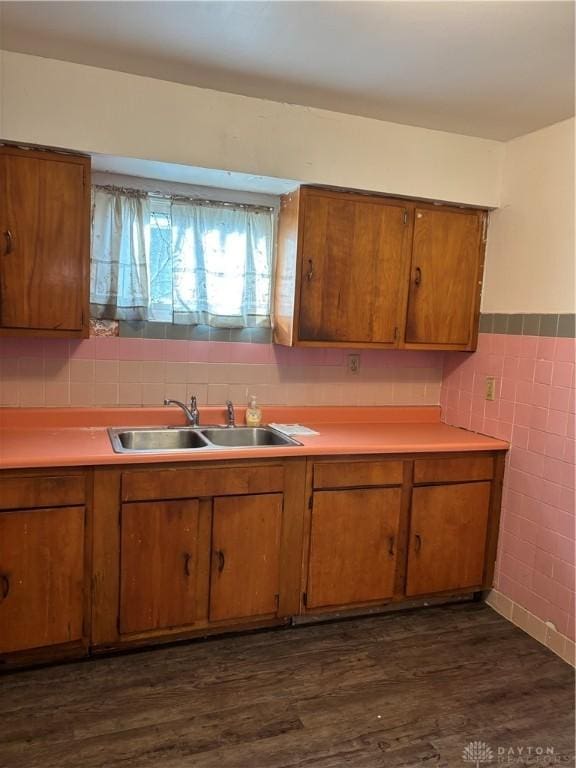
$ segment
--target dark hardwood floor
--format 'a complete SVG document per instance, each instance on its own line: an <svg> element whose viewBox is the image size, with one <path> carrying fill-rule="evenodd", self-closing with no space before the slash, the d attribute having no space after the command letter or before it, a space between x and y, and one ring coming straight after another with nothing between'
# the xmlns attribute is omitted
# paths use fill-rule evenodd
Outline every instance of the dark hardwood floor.
<svg viewBox="0 0 576 768"><path fill-rule="evenodd" d="M357 768L477 765L462 759L463 750L470 742L483 741L492 750L493 760L478 765L574 765L574 671L559 658L480 603L469 603L325 624L200 641L126 655L21 672L0 678L0 768L286 768L294 765L309 768ZM554 750L554 754L535 756L535 749Z"/></svg>

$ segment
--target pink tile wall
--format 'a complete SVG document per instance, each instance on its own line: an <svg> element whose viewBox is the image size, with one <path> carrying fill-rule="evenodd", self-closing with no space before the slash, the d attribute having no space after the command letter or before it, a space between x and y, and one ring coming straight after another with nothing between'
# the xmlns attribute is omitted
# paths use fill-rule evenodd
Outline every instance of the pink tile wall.
<svg viewBox="0 0 576 768"><path fill-rule="evenodd" d="M361 367L358 375L351 375L346 366L348 350L284 348L266 344L94 337L81 341L18 339L0 339L0 406L159 405L165 397L184 399L195 393L201 404L217 405L229 398L241 405L250 394L255 394L263 405L438 405L440 396L442 353L361 350Z"/></svg>
<svg viewBox="0 0 576 768"><path fill-rule="evenodd" d="M558 631L574 640L575 634L575 453L575 343L573 339L486 334L481 334L476 354L450 353L445 354L441 401L443 422L508 440L511 444L505 477L501 528L495 585L498 590L544 621L552 622ZM496 376L496 399L492 402L484 400L486 376Z"/></svg>

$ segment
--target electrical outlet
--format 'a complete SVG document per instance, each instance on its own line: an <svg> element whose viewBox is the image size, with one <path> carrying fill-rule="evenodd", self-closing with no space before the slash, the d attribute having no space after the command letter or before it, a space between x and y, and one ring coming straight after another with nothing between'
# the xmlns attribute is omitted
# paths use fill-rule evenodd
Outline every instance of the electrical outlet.
<svg viewBox="0 0 576 768"><path fill-rule="evenodd" d="M359 373L360 367L360 354L348 354L348 370L354 375Z"/></svg>
<svg viewBox="0 0 576 768"><path fill-rule="evenodd" d="M487 376L485 380L485 399L488 401L495 401L495 377L491 376Z"/></svg>

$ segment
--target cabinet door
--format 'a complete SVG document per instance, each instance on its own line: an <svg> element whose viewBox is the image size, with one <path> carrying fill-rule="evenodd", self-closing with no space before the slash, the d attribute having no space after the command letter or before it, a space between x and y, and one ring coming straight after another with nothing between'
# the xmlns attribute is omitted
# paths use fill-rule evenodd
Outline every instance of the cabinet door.
<svg viewBox="0 0 576 768"><path fill-rule="evenodd" d="M373 342L395 346L403 310L408 263L407 211L402 204L387 203L346 196L338 197L313 193L305 197L301 257L301 281L299 327L299 340L357 343Z"/></svg>
<svg viewBox="0 0 576 768"><path fill-rule="evenodd" d="M54 154L27 153L13 154L8 149L6 154L0 153L0 324L3 328L69 331L83 329L83 312L88 286L89 203L86 162L74 162Z"/></svg>
<svg viewBox="0 0 576 768"><path fill-rule="evenodd" d="M313 502L306 602L308 608L369 602L389 598L393 595L401 495L401 488L382 488L369 490L331 491L321 491L314 494Z"/></svg>
<svg viewBox="0 0 576 768"><path fill-rule="evenodd" d="M410 285L405 338L406 343L453 345L465 346L471 344L473 340L480 290L481 271L483 214L477 211L466 211L456 212L439 209L416 208L415 215Z"/></svg>
<svg viewBox="0 0 576 768"><path fill-rule="evenodd" d="M417 487L413 489L406 595L411 596L482 586L483 578L491 486L490 481L442 486Z"/></svg>
<svg viewBox="0 0 576 768"><path fill-rule="evenodd" d="M84 587L84 507L64 507L0 513L0 653L31 649L77 641L83 637Z"/></svg>
<svg viewBox="0 0 576 768"><path fill-rule="evenodd" d="M283 498L282 493L218 498L214 499L212 540L213 548L211 575L209 616L211 621L257 616L274 615L278 608L280 548Z"/></svg>
<svg viewBox="0 0 576 768"><path fill-rule="evenodd" d="M175 501L155 501L122 505L121 530L121 566L120 633L126 634L194 624L196 613L196 581L199 504L198 500L179 500Z"/></svg>

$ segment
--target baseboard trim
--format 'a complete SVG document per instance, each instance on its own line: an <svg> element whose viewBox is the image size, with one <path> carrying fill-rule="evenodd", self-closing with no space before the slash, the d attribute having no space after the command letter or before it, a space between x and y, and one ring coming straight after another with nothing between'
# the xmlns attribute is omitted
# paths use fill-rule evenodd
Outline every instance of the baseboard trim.
<svg viewBox="0 0 576 768"><path fill-rule="evenodd" d="M485 602L495 611L545 646L573 667L575 667L575 651L576 645L574 641L559 632L550 624L532 614L520 605L493 588L486 595Z"/></svg>

